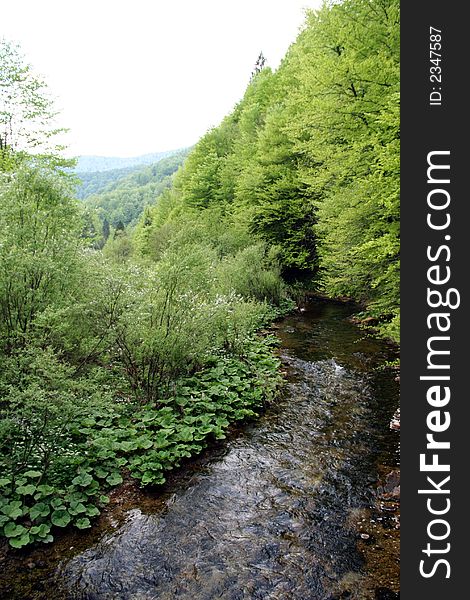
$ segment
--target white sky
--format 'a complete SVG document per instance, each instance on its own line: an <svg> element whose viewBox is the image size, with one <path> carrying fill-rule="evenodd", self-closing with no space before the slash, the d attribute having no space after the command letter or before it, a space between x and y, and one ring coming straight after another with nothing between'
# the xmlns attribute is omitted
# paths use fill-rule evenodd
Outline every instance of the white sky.
<svg viewBox="0 0 470 600"><path fill-rule="evenodd" d="M61 112L61 124L71 129L66 139L72 155L91 154L118 156L131 156L192 145L211 127L217 125L242 97L258 54L262 50L270 67L276 68L303 23L304 7L317 8L321 0L113 0L14 0L3 3L0 19L0 37L19 42L29 64L45 78Z"/></svg>

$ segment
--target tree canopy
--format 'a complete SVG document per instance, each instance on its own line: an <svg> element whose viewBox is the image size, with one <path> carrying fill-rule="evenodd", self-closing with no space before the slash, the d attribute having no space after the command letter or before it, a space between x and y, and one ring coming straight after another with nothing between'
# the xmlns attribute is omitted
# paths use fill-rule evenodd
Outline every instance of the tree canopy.
<svg viewBox="0 0 470 600"><path fill-rule="evenodd" d="M56 127L55 120L57 113L54 108L54 103L48 91L47 85L33 70L30 65L26 64L18 45L0 38L0 151L3 155L10 151L24 151L37 154L57 154L61 147L54 140L55 136L64 130Z"/></svg>
<svg viewBox="0 0 470 600"><path fill-rule="evenodd" d="M195 219L205 211L221 215L227 228L242 229L278 248L284 278L312 282L313 288L335 297L350 297L364 304L367 315L380 319L383 333L398 339L399 327L399 4L397 0L346 0L326 4L318 11L308 11L304 27L275 73L266 67L256 69L243 98L219 126L208 132L198 143L177 175L171 191L163 195L140 226L141 253L152 255L152 246L178 228L178 221L186 214Z"/></svg>

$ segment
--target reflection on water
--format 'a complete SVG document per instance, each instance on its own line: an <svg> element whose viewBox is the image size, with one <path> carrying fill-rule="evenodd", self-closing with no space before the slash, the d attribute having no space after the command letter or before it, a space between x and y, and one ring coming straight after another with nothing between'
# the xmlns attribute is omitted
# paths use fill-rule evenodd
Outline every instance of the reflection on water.
<svg viewBox="0 0 470 600"><path fill-rule="evenodd" d="M346 319L352 310L344 305L319 301L311 304L305 313L287 318L279 326L283 357L289 377L281 400L262 417L198 460L169 484L159 498L148 498L127 512L121 525L90 535L89 547L71 558L64 558L44 582L29 597L84 599L231 599L313 600L397 598L397 532L385 532L385 538L393 540L392 551L386 550L375 510L378 468L396 464L397 434L388 430L388 422L397 404L397 389L391 373L374 369L392 356L386 345L367 336ZM361 550L361 539L370 539L368 552ZM367 525L374 535L359 534ZM383 561L383 569L377 570L376 562Z"/></svg>

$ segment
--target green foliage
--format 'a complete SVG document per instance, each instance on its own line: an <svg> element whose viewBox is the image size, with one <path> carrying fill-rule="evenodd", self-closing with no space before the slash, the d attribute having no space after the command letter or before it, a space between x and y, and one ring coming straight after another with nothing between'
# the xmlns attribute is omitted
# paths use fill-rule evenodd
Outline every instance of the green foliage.
<svg viewBox="0 0 470 600"><path fill-rule="evenodd" d="M258 242L247 245L251 238L245 230L227 232L217 220L203 218L196 228L189 221L175 230L157 260L136 263L112 254L111 259L81 245L82 222L75 204L67 195L66 179L47 171L23 167L17 173L4 179L3 231L3 274L15 264L36 281L36 267L46 281L25 309L25 320L9 321L16 281L5 279L1 325L6 333L0 372L0 471L0 530L14 548L53 541L54 529L72 526L85 530L108 500L105 492L131 475L145 485L163 484L166 471L206 446L211 439L224 437L228 423L255 415L265 401L271 399L278 381L278 361L272 357L270 341L253 339L253 332L274 315L266 300L277 302L284 296L275 251ZM128 234L121 228L109 241L118 244Z"/></svg>
<svg viewBox="0 0 470 600"><path fill-rule="evenodd" d="M56 115L51 98L44 81L34 73L30 65L26 64L18 46L0 37L0 171L5 168L4 160L11 151L18 152L33 151L44 154L55 154L61 148L49 142L55 135L63 131L54 127L54 119Z"/></svg>
<svg viewBox="0 0 470 600"><path fill-rule="evenodd" d="M77 196L84 199L84 203L88 210L97 214L102 222L107 219L111 226L116 227L120 221L126 226L134 226L147 205L152 205L160 194L171 185L173 175L183 162L187 155L188 151L181 151L163 159L152 165L135 169L126 175L119 172L109 171L93 174L93 180L90 174L78 175L86 180L86 186L78 189Z"/></svg>
<svg viewBox="0 0 470 600"><path fill-rule="evenodd" d="M351 297L365 305L368 314L379 319L381 332L398 340L399 285L399 4L396 0L347 0L340 3L326 3L320 11L308 13L304 28L275 73L266 68L257 68L242 100L220 126L208 132L195 147L176 176L172 190L163 194L138 227L137 244L140 254L157 259L180 228L186 230L187 221L202 223L206 211L206 231L216 235L211 244L222 251L221 240L210 218L216 214L228 237L243 231L252 238L237 248L262 240L275 247L282 275L291 283L302 281L333 296Z"/></svg>
<svg viewBox="0 0 470 600"><path fill-rule="evenodd" d="M78 232L79 222L77 205L68 195L69 184L66 178L41 168L24 164L12 174L4 174L0 179L0 333L3 346L9 347L15 337L28 335L37 315L53 303L59 303L65 299L67 286L73 277L75 259L78 248Z"/></svg>
<svg viewBox="0 0 470 600"><path fill-rule="evenodd" d="M77 199L84 200L91 196L97 195L116 186L117 182L126 178L133 173L142 169L142 165L137 166L132 166L121 168L99 171L84 172L78 171L76 174L78 181L75 193ZM77 165L78 170L80 167L80 158Z"/></svg>
<svg viewBox="0 0 470 600"><path fill-rule="evenodd" d="M395 0L344 0L308 14L305 26L275 74L259 63L241 102L223 122L204 136L169 182L183 157L177 155L110 185L103 193L87 199L84 212L72 198L70 180L57 161L30 157L16 151L7 139L0 154L0 531L14 548L52 541L56 528L87 529L109 499L107 492L131 476L144 485L160 485L168 471L215 440L224 438L230 423L256 416L273 397L279 382L279 360L273 356L272 339L256 337L256 331L292 306L284 279L288 279L299 296L299 284L321 286L332 296L351 296L364 304L364 314L378 318L383 335L399 338L398 268L399 229L398 4ZM14 80L3 75L9 67L23 75L11 46L2 43L1 74L17 115L22 92Z"/></svg>
<svg viewBox="0 0 470 600"><path fill-rule="evenodd" d="M289 53L284 68L291 70L296 82L295 92L288 97L286 104L289 124L285 128L296 151L303 159L299 167L299 174L317 205L319 251L326 292L334 296L349 296L366 304L369 315L382 319L382 332L398 340L399 288L399 3L395 0L349 0L310 14L305 29ZM316 65L315 70L306 68L313 60Z"/></svg>
<svg viewBox="0 0 470 600"><path fill-rule="evenodd" d="M180 464L183 459L201 451L213 439L223 439L229 423L256 416L265 403L272 400L280 380L278 373L279 360L272 356L272 338L246 338L243 355L238 357L225 353L211 360L212 364L199 373L176 380L172 389L156 403L137 410L131 405L106 406L104 401L90 403L89 398L71 397L70 386L77 389L77 382L58 371L58 364L50 365L48 375L37 370L37 365L28 360L23 369L29 369L36 390L51 378L50 388L58 393L49 395L42 409L33 401L13 402L10 418L2 422L2 470L7 476L0 480L0 528L12 547L17 548L35 542L47 543L53 540L53 527L64 528L72 524L79 529L91 527L90 518L96 517L109 499L102 491L123 483L122 468L144 485L157 485L165 482L164 473ZM38 412L44 419L43 429L35 427L35 416ZM7 456L6 446L11 447L13 437L14 456ZM53 397L58 405L57 412L49 405ZM24 380L26 376L18 374L18 380ZM12 400L6 397L6 405Z"/></svg>

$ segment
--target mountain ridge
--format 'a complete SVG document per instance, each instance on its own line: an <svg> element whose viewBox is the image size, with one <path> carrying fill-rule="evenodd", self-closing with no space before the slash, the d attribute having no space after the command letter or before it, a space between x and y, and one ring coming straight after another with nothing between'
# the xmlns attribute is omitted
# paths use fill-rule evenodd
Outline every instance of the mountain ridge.
<svg viewBox="0 0 470 600"><path fill-rule="evenodd" d="M149 153L132 157L120 157L93 155L82 155L77 157L77 163L75 169L76 174L107 171L149 165L157 162L162 159L182 151L184 147L172 150Z"/></svg>

